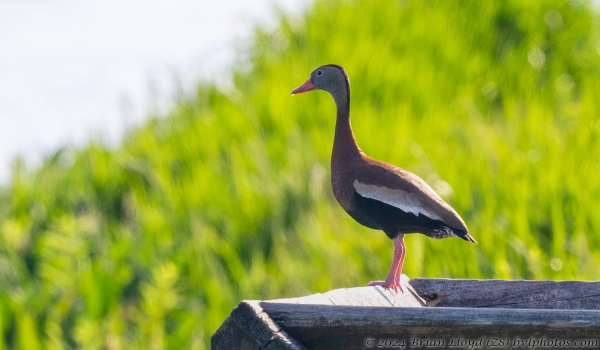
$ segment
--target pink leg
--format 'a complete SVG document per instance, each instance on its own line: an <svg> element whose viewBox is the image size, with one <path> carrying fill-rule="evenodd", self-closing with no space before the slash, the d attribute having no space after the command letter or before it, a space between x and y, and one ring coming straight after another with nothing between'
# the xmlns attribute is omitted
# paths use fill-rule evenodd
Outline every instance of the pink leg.
<svg viewBox="0 0 600 350"><path fill-rule="evenodd" d="M403 264L406 251L404 240L404 236L405 235L401 234L393 240L394 244L394 256L393 261L386 279L385 281L372 281L368 283L368 286L375 286L377 285L382 286L385 288L392 289L396 292L398 292L398 289L403 292L400 282L400 276L401 278Z"/></svg>

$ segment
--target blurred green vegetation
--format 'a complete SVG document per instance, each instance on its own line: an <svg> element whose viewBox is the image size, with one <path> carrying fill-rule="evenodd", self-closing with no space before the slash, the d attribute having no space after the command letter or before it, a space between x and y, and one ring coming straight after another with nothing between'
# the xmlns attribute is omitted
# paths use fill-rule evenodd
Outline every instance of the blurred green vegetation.
<svg viewBox="0 0 600 350"><path fill-rule="evenodd" d="M372 279L384 278L391 261L392 245L383 233L363 228L344 213L330 193L329 160L336 114L331 97L321 91L290 98L289 91L303 82L314 67L326 63L340 63L348 70L352 84L352 122L358 142L368 155L409 169L427 180L461 215L480 244L472 245L458 239L436 241L417 234L407 237L408 253L404 271L410 277L534 279L600 279L600 243L600 41L596 9L586 1L315 1L300 18L282 16L276 30L256 30L253 42L241 52L231 83L201 83L194 95L182 98L168 116L154 117L131 133L116 150L94 142L85 147L59 150L34 171L17 165L10 186L0 194L0 348L40 349L85 348L125 349L206 348L210 336L240 300L299 296L342 287L362 286Z"/></svg>

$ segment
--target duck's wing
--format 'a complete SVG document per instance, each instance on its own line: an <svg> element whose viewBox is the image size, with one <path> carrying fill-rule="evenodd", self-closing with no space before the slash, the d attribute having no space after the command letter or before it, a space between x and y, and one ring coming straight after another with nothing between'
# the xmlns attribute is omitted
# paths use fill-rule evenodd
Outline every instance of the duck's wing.
<svg viewBox="0 0 600 350"><path fill-rule="evenodd" d="M398 167L372 159L366 159L365 163L355 169L354 174L353 185L356 192L363 197L373 199L395 207L407 213L411 213L417 216L422 215L434 220L438 220L450 228L463 231L467 234L468 230L464 222L454 209L447 204L426 182L416 175Z"/></svg>

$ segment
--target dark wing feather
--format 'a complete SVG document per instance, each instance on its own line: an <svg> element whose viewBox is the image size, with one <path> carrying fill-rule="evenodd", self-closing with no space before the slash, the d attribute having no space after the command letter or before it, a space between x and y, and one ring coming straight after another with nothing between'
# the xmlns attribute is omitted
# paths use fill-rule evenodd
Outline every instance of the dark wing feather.
<svg viewBox="0 0 600 350"><path fill-rule="evenodd" d="M454 209L447 204L426 182L416 175L403 169L394 166L365 156L365 163L355 169L354 174L357 180L362 184L384 187L391 190L401 190L394 193L401 193L400 191L407 193L413 198L412 202L422 207L422 209L435 216L443 223L449 227L456 230L460 230L467 234L468 230L464 222Z"/></svg>

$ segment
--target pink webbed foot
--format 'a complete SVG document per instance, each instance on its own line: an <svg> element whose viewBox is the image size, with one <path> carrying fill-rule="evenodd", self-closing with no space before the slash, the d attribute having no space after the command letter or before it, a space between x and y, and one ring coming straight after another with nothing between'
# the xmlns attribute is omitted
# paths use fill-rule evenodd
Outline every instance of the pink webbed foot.
<svg viewBox="0 0 600 350"><path fill-rule="evenodd" d="M387 289L391 289L395 291L394 292L398 293L398 291L402 292L403 294L403 289L400 283L400 281L394 281L390 282L384 281L370 281L367 286L381 286Z"/></svg>

